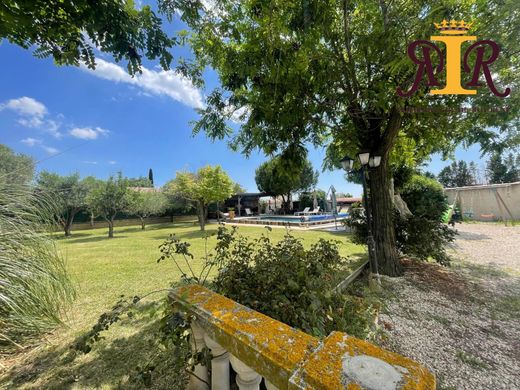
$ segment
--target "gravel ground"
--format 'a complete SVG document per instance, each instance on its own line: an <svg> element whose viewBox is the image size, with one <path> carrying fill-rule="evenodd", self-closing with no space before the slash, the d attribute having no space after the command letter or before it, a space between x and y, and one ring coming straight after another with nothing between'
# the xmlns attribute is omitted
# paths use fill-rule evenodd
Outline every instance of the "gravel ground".
<svg viewBox="0 0 520 390"><path fill-rule="evenodd" d="M454 246L456 260L449 269L433 264L406 262L405 276L398 278L384 278L383 283L388 294L385 308L379 319L382 330L381 345L421 362L437 375L438 389L473 389L520 389L520 227L507 227L495 224L463 224L456 227L460 232Z"/></svg>

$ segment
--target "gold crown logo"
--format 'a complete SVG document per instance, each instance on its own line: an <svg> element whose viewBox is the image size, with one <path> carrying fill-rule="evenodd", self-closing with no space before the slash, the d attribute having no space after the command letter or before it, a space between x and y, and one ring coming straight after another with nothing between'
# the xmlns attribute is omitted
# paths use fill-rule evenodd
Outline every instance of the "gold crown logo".
<svg viewBox="0 0 520 390"><path fill-rule="evenodd" d="M443 20L440 24L434 23L435 27L439 30L441 34L450 35L456 35L465 34L471 27L474 23L467 23L462 20L459 22L455 20L451 20L450 22Z"/></svg>

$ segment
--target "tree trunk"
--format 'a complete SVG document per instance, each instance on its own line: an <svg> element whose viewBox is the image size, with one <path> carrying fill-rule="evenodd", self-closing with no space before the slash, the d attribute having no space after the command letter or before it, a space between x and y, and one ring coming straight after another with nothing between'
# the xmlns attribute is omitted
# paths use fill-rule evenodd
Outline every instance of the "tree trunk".
<svg viewBox="0 0 520 390"><path fill-rule="evenodd" d="M394 212L393 201L390 188L391 184L388 163L387 159L382 159L381 164L378 168L370 169L368 181L369 193L369 206L372 213L372 231L375 243L375 250L379 273L390 276L398 276L402 274L402 268L399 261L396 243L395 231L393 218Z"/></svg>
<svg viewBox="0 0 520 390"><path fill-rule="evenodd" d="M141 222L141 226L142 230L145 230L145 218L141 217L140 218Z"/></svg>
<svg viewBox="0 0 520 390"><path fill-rule="evenodd" d="M71 230L74 217L76 213L74 212L67 215L67 218L63 221L63 225L64 229L65 237L70 237L71 235Z"/></svg>
<svg viewBox="0 0 520 390"><path fill-rule="evenodd" d="M112 217L108 219L107 220L109 229L108 234L108 238L113 238L114 236L114 218Z"/></svg>
<svg viewBox="0 0 520 390"><path fill-rule="evenodd" d="M94 227L94 220L95 218L94 213L91 212L90 215L90 226L93 227Z"/></svg>
<svg viewBox="0 0 520 390"><path fill-rule="evenodd" d="M205 229L205 221L206 223L205 217L205 213L204 204L201 202L197 202L197 214L201 231L204 231Z"/></svg>

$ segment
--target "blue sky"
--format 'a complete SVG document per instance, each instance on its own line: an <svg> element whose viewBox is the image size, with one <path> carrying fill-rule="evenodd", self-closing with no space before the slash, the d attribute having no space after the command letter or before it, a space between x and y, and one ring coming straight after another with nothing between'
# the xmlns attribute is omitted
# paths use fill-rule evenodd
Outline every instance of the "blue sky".
<svg viewBox="0 0 520 390"><path fill-rule="evenodd" d="M51 59L36 59L31 52L4 42L0 44L0 60L3 68L0 74L0 142L19 152L33 156L38 161L37 170L47 170L63 174L78 172L83 176L92 175L103 178L120 170L127 176L134 177L147 174L149 168L153 168L156 184L161 185L175 176L175 172L183 169L194 170L208 164L222 166L232 178L250 191L257 191L254 176L255 168L267 158L259 152L247 159L239 153L232 152L224 141L211 141L203 135L192 136L190 122L198 117L194 109L203 105L205 91L196 90L189 82L170 72L164 72L151 63L146 63L143 75L136 79L129 78L124 69L124 64L117 65L108 56L99 57L96 71L73 67L57 67ZM362 189L357 185L346 182L341 171L320 173L318 188L326 190L333 184L338 191L360 195ZM477 146L467 150L457 150L456 157L481 163ZM324 150L310 150L309 157L315 167L321 171ZM435 173L450 162L441 161L440 156L434 156L428 169ZM206 80L210 87L218 82L214 74L207 73Z"/></svg>

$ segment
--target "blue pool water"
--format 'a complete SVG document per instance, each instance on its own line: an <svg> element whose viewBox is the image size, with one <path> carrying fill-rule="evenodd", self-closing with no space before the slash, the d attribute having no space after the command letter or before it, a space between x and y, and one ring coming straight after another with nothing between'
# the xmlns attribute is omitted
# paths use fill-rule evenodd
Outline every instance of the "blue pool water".
<svg viewBox="0 0 520 390"><path fill-rule="evenodd" d="M292 223L311 222L315 221L334 220L334 216L330 214L320 215L296 216L261 216L257 218L258 220L273 221L285 222ZM346 217L349 213L340 213L337 218L342 218Z"/></svg>

